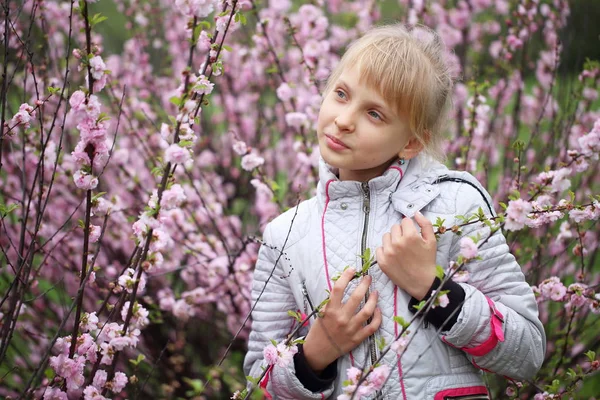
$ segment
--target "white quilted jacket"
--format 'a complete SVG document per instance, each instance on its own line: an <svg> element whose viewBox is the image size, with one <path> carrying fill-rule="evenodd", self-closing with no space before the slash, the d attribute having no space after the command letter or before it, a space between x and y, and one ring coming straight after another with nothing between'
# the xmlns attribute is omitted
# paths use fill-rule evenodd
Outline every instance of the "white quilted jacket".
<svg viewBox="0 0 600 400"><path fill-rule="evenodd" d="M434 223L439 216L447 227L459 222L454 217L475 213L481 207L486 214L491 214L483 196L491 203L489 195L471 174L449 170L441 164L420 155L404 165L394 164L383 175L365 183L340 180L322 160L317 195L278 217L267 226L256 266L252 291L253 303L260 297L252 314L252 328L244 368L247 375L259 377L265 365L262 352L271 338L280 343L290 332L293 321L287 310L300 310L310 314L310 305L319 305L332 285L331 278L348 266L359 266L363 246L369 247L373 255L384 234L404 217L411 217L419 210ZM434 326L420 321L409 328L413 340L400 360L394 352L389 352L383 361L392 367L391 377L380 394L380 398L443 400L449 398L485 398L470 395L485 393L481 369L519 380L531 379L541 367L545 352L545 337L533 293L501 234L498 230L480 250L481 259L467 264L470 277L467 283L459 283L465 290L466 298L457 321L450 331L438 332ZM331 386L318 394L307 390L296 377L293 363L286 367L275 366L270 374L267 390L277 399L315 399L336 398L341 392L347 369L352 365L361 368L372 364L368 339L352 352L337 360L338 377ZM383 321L375 337L391 343L399 327L392 320L396 314L408 320L413 316L408 309L409 295L396 287L375 264L369 272L373 278L370 289L379 291L378 307L382 310ZM449 231L438 238L437 263L445 268L459 255L459 237ZM463 227L463 235L473 236L479 231L484 239L490 231L479 223ZM473 184L449 181L434 183L440 177L460 178ZM346 295L353 290L358 282L352 281Z"/></svg>

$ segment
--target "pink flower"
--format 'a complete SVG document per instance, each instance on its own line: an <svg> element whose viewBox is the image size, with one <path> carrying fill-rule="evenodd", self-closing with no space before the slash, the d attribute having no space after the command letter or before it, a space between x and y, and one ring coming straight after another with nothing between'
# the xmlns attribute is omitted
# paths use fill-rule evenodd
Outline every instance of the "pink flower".
<svg viewBox="0 0 600 400"><path fill-rule="evenodd" d="M460 255L464 258L469 260L477 257L478 251L478 247L472 238L468 237L463 237L460 241Z"/></svg>
<svg viewBox="0 0 600 400"><path fill-rule="evenodd" d="M409 337L405 334L403 334L400 338L392 343L390 347L392 351L393 351L399 355L401 355L408 344L409 340Z"/></svg>
<svg viewBox="0 0 600 400"><path fill-rule="evenodd" d="M208 80L206 76L202 75L201 74L196 82L195 81L194 87L194 91L195 91L199 94L209 94L213 91L214 85L214 83L212 83Z"/></svg>
<svg viewBox="0 0 600 400"><path fill-rule="evenodd" d="M245 142L235 140L232 146L232 147L235 153L241 156L245 155L248 151L248 148Z"/></svg>
<svg viewBox="0 0 600 400"><path fill-rule="evenodd" d="M269 365L273 365L277 363L278 359L278 353L277 348L272 344L268 344L263 351L263 355L265 359L265 360Z"/></svg>
<svg viewBox="0 0 600 400"><path fill-rule="evenodd" d="M297 112L291 112L286 114L285 119L287 124L292 127L297 128L304 126L308 119L307 115L305 113Z"/></svg>
<svg viewBox="0 0 600 400"><path fill-rule="evenodd" d="M244 156L241 161L241 165L243 169L247 171L251 171L259 166L263 165L265 161L264 158L261 157L254 153L249 153Z"/></svg>
<svg viewBox="0 0 600 400"><path fill-rule="evenodd" d="M11 121L11 127L16 125L18 126L22 126L25 128L29 128L31 119L35 116L34 108L26 103L23 103L19 108L19 110L13 117Z"/></svg>
<svg viewBox="0 0 600 400"><path fill-rule="evenodd" d="M106 68L107 69L106 65L100 56L96 55L89 60L89 62L91 69L91 74L94 79L98 80L102 78L105 73Z"/></svg>
<svg viewBox="0 0 600 400"><path fill-rule="evenodd" d="M84 400L107 400L107 398L101 395L101 391L97 388L94 386L90 385L85 388L83 392L84 398Z"/></svg>
<svg viewBox="0 0 600 400"><path fill-rule="evenodd" d="M73 110L78 111L84 108L85 106L85 101L86 97L83 91L79 90L74 92L71 96L69 100L70 105Z"/></svg>
<svg viewBox="0 0 600 400"><path fill-rule="evenodd" d="M214 9L214 0L176 0L175 4L183 14L189 17L193 17L204 18L211 14Z"/></svg>
<svg viewBox="0 0 600 400"><path fill-rule="evenodd" d="M105 370L99 369L94 376L92 384L93 384L93 386L100 390L103 389L106 383L107 379L107 373Z"/></svg>
<svg viewBox="0 0 600 400"><path fill-rule="evenodd" d="M448 294L441 294L440 296L439 294L432 305L432 309L438 306L442 308L445 308L449 303L449 299L447 295ZM432 291L432 296L435 295L436 291Z"/></svg>
<svg viewBox="0 0 600 400"><path fill-rule="evenodd" d="M86 173L81 170L75 171L74 178L75 184L78 188L86 190L92 190L96 188L98 184L98 179L94 176L90 174Z"/></svg>
<svg viewBox="0 0 600 400"><path fill-rule="evenodd" d="M516 231L522 229L525 225L528 215L533 209L532 205L528 202L521 199L517 199L509 202L508 206L506 210L505 228L510 231Z"/></svg>
<svg viewBox="0 0 600 400"><path fill-rule="evenodd" d="M101 227L96 225L90 225L89 228L89 240L91 243L95 243L99 240L101 233Z"/></svg>
<svg viewBox="0 0 600 400"><path fill-rule="evenodd" d="M359 369L355 367L349 367L347 371L347 375L349 380L355 383L359 380L362 374L362 371Z"/></svg>
<svg viewBox="0 0 600 400"><path fill-rule="evenodd" d="M279 99L284 102L289 100L294 96L294 92L292 88L286 83L284 82L277 88L276 93Z"/></svg>
<svg viewBox="0 0 600 400"><path fill-rule="evenodd" d="M43 400L68 400L68 398L67 393L64 392L58 388L47 388L44 393Z"/></svg>
<svg viewBox="0 0 600 400"><path fill-rule="evenodd" d="M121 392L128 382L128 379L126 375L122 372L119 371L115 373L112 383L112 392L117 393Z"/></svg>
<svg viewBox="0 0 600 400"><path fill-rule="evenodd" d="M180 206L182 202L186 201L186 196L184 191L180 184L175 184L163 192L161 203L161 207L165 209L165 210L169 210Z"/></svg>
<svg viewBox="0 0 600 400"><path fill-rule="evenodd" d="M382 364L381 366L375 367L369 376L369 382L374 386L375 390L381 390L381 389L385 383L390 372L390 368L387 364Z"/></svg>
<svg viewBox="0 0 600 400"><path fill-rule="evenodd" d="M182 147L177 144L172 144L166 149L164 158L166 163L167 162L174 164L184 164L191 160L190 150Z"/></svg>
<svg viewBox="0 0 600 400"><path fill-rule="evenodd" d="M277 348L278 354L279 356L277 364L278 366L285 367L290 364L293 360L293 356L298 352L297 346L295 345L288 346L284 343L278 343Z"/></svg>

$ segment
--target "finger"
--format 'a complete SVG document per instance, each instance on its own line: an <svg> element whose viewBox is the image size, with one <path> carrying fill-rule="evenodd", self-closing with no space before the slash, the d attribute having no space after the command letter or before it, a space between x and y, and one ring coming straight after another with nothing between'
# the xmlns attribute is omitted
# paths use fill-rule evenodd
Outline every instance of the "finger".
<svg viewBox="0 0 600 400"><path fill-rule="evenodd" d="M401 224L397 224L393 225L390 231L391 233L391 242L398 244L399 244L403 235L403 230Z"/></svg>
<svg viewBox="0 0 600 400"><path fill-rule="evenodd" d="M361 282L350 296L343 308L351 315L355 314L356 310L361 303L364 298L366 293L369 288L371 281L371 277L368 275L363 277Z"/></svg>
<svg viewBox="0 0 600 400"><path fill-rule="evenodd" d="M361 325L365 323L370 317L372 317L377 307L378 293L377 291L372 292L367 301L363 307L357 314L357 320Z"/></svg>
<svg viewBox="0 0 600 400"><path fill-rule="evenodd" d="M332 288L330 296L330 303L331 303L337 306L342 304L343 295L348 284L353 278L355 273L355 268L349 268L343 271L339 279L335 283Z"/></svg>
<svg viewBox="0 0 600 400"><path fill-rule="evenodd" d="M415 214L415 220L421 228L421 234L424 240L428 241L435 240L435 235L431 221L420 212L418 210Z"/></svg>
<svg viewBox="0 0 600 400"><path fill-rule="evenodd" d="M361 329L361 342L367 338L375 333L379 328L382 320L382 316L380 308L376 308L375 312L374 312L372 321Z"/></svg>
<svg viewBox="0 0 600 400"><path fill-rule="evenodd" d="M387 232L389 233L385 233L382 238L382 246L383 250L390 250L392 246L392 241L393 233ZM394 229L395 225L396 226L395 224L392 228L392 232Z"/></svg>
<svg viewBox="0 0 600 400"><path fill-rule="evenodd" d="M403 236L412 236L417 234L417 231L415 225L412 220L411 218L406 217L401 221Z"/></svg>
<svg viewBox="0 0 600 400"><path fill-rule="evenodd" d="M378 265L380 269L384 270L386 265L387 265L386 260L386 258L384 252L384 247L378 247L376 250L376 260Z"/></svg>

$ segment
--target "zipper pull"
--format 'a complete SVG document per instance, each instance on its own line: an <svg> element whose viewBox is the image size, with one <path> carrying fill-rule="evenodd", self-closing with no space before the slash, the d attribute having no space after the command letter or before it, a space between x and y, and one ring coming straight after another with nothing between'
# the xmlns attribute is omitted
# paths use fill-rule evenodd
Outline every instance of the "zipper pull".
<svg viewBox="0 0 600 400"><path fill-rule="evenodd" d="M368 182L363 182L361 185L364 194L363 195L364 198L363 207L364 212L368 214L370 210L370 194Z"/></svg>

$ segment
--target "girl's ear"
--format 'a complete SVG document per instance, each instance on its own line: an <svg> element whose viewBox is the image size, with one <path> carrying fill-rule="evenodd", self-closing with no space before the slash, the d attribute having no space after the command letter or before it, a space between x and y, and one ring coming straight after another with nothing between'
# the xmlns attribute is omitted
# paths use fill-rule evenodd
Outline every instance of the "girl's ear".
<svg viewBox="0 0 600 400"><path fill-rule="evenodd" d="M407 160L415 157L423 150L424 146L417 138L413 136L399 153L399 157Z"/></svg>

